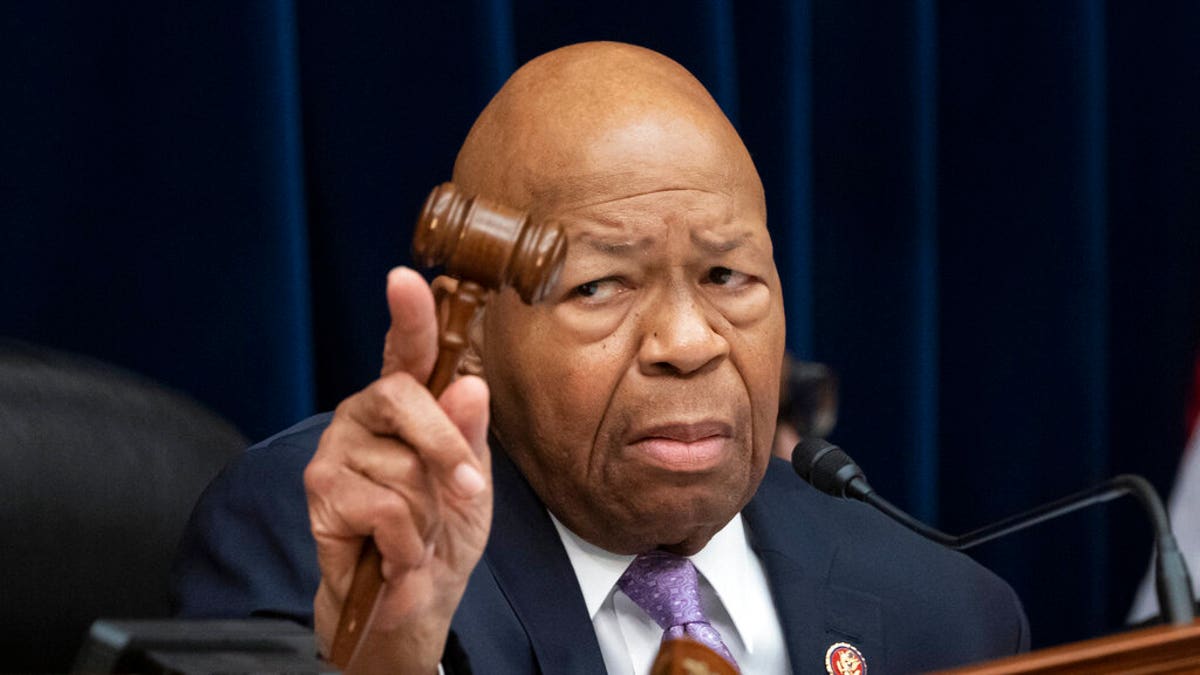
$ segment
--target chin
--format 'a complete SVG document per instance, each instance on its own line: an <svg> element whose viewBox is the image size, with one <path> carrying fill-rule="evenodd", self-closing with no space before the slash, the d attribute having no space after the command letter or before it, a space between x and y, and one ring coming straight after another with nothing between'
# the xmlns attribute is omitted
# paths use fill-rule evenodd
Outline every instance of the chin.
<svg viewBox="0 0 1200 675"><path fill-rule="evenodd" d="M700 539L699 548L714 534L722 528L742 509L753 493L744 483L730 484L722 482L661 489L645 493L650 499L637 509L640 515L635 521L643 524L644 529L649 530L654 545L649 547L671 546Z"/></svg>

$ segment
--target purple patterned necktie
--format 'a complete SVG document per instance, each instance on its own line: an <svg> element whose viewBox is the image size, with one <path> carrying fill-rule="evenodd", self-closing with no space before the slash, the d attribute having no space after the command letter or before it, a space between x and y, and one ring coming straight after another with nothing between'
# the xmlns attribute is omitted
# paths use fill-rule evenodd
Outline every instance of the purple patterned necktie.
<svg viewBox="0 0 1200 675"><path fill-rule="evenodd" d="M692 562L686 558L663 551L656 550L637 556L618 581L618 587L664 629L664 640L686 636L703 644L718 653L736 667L736 663L717 630L710 624L701 607L697 571Z"/></svg>

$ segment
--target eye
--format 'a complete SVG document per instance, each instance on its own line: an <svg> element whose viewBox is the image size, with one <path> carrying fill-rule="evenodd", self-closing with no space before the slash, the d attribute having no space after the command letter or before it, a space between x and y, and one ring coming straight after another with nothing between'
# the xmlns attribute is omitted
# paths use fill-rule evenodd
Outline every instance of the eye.
<svg viewBox="0 0 1200 675"><path fill-rule="evenodd" d="M573 299L578 299L587 304L599 304L612 299L625 290L625 286L620 279L610 277L587 282L575 287L569 296Z"/></svg>
<svg viewBox="0 0 1200 675"><path fill-rule="evenodd" d="M747 284L751 279L750 275L725 267L718 266L710 269L707 274L707 283L728 288L737 289Z"/></svg>

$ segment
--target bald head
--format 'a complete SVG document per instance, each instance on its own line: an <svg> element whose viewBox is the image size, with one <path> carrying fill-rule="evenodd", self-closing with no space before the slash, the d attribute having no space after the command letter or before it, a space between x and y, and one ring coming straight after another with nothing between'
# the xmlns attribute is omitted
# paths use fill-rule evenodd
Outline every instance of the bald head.
<svg viewBox="0 0 1200 675"><path fill-rule="evenodd" d="M762 203L762 190L758 175L739 136L702 84L675 61L645 48L620 43L594 42L567 46L535 58L514 73L481 114L470 131L455 163L453 181L470 193L480 193L537 215L548 207L579 204L604 193L608 183L640 170L666 188L693 172L721 173L710 177Z"/></svg>
<svg viewBox="0 0 1200 675"><path fill-rule="evenodd" d="M491 391L491 432L553 515L578 536L611 552L636 553L662 546L687 555L697 551L748 502L765 471L774 431L784 336L782 298L766 226L761 183L741 139L701 84L678 64L650 50L614 43L588 43L560 49L535 59L515 73L480 116L458 156L453 179L461 187L562 225L570 242L560 281L544 302L526 305L509 289L491 296L471 339Z"/></svg>

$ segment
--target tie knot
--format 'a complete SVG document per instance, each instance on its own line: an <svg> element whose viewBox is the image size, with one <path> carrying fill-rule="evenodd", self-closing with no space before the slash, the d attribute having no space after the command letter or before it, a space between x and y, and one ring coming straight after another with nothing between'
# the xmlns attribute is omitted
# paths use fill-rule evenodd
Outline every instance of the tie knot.
<svg viewBox="0 0 1200 675"><path fill-rule="evenodd" d="M663 551L652 551L637 556L618 581L618 587L665 630L693 622L707 622L700 604L697 570L691 561L686 558Z"/></svg>

